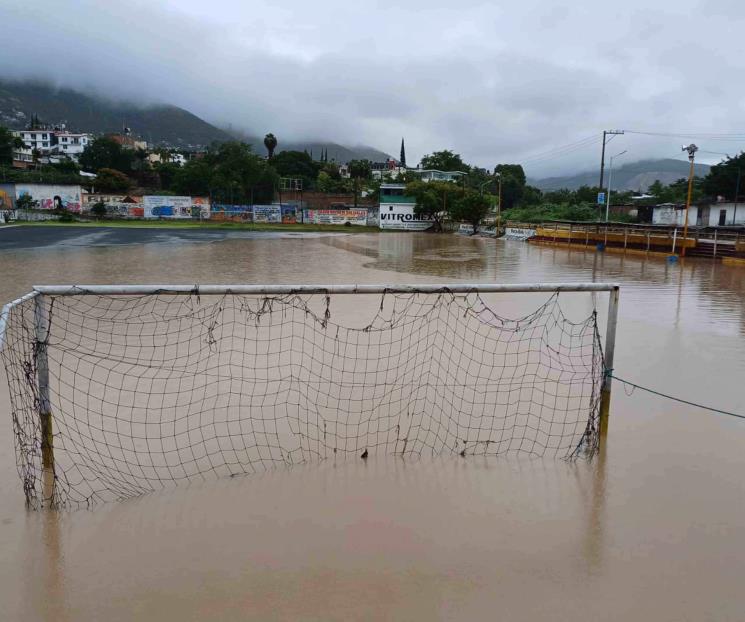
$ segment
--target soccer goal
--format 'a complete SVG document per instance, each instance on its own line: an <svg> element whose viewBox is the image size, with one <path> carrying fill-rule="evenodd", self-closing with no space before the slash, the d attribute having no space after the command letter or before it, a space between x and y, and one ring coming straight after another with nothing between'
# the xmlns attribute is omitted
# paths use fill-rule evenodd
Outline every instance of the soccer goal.
<svg viewBox="0 0 745 622"><path fill-rule="evenodd" d="M27 501L34 507L79 505L130 497L183 482L256 472L277 465L291 465L320 459L370 459L383 454L405 457L449 453L458 459L516 453L573 459L595 453L602 428L601 403L608 407L619 285L590 283L523 285L467 284L441 285L180 286L41 286L5 307L0 318L0 347L8 378L18 467ZM605 344L600 336L596 303L604 291L609 294ZM584 297L579 319L564 313L568 297Z"/></svg>

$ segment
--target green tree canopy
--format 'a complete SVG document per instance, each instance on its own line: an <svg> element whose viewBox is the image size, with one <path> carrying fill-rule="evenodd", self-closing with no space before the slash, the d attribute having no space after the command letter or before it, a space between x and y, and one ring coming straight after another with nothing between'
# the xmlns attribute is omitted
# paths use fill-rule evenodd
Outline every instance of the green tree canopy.
<svg viewBox="0 0 745 622"><path fill-rule="evenodd" d="M126 173L132 172L133 167L133 163L135 159L135 153L133 150L124 148L114 140L108 137L99 137L90 142L85 148L79 159L82 168L89 171L96 172L102 168L114 169Z"/></svg>
<svg viewBox="0 0 745 622"><path fill-rule="evenodd" d="M490 209L489 200L479 192L472 190L467 190L464 194L453 201L449 210L450 217L454 220L468 223L472 225L474 233L479 232L480 223L487 215Z"/></svg>
<svg viewBox="0 0 745 622"><path fill-rule="evenodd" d="M448 150L441 150L425 156L421 159L420 165L424 169L433 169L445 172L460 171L468 173L470 168L462 159L460 155Z"/></svg>
<svg viewBox="0 0 745 622"><path fill-rule="evenodd" d="M202 158L189 161L175 173L170 189L180 194L199 195L210 195L215 202L241 204L269 202L273 200L274 192L279 179L275 170L262 158L252 152L248 144L236 141L223 143L212 149Z"/></svg>
<svg viewBox="0 0 745 622"><path fill-rule="evenodd" d="M313 161L309 155L305 152L288 150L289 151L283 151L273 156L271 165L281 177L298 178L303 180L303 187L308 189L313 187L321 169L321 164Z"/></svg>
<svg viewBox="0 0 745 622"><path fill-rule="evenodd" d="M739 190L739 197L745 192L745 153L741 152L738 156L730 157L720 163L711 167L708 173L703 179L701 183L701 191L712 199L718 196L722 196L729 200L735 200L735 194L738 189L738 176L740 177Z"/></svg>
<svg viewBox="0 0 745 622"><path fill-rule="evenodd" d="M105 192L126 193L130 188L132 183L128 176L118 170L107 168L102 168L97 171L95 182L95 187L98 191Z"/></svg>
<svg viewBox="0 0 745 622"><path fill-rule="evenodd" d="M11 131L5 127L0 126L0 165L11 165L13 160L13 150L22 148L25 146L22 140L18 137L14 137Z"/></svg>
<svg viewBox="0 0 745 622"><path fill-rule="evenodd" d="M495 175L499 176L501 180L501 188L502 210L509 210L519 204L524 192L526 184L526 177L522 166L518 164L498 164L495 168Z"/></svg>
<svg viewBox="0 0 745 622"><path fill-rule="evenodd" d="M416 215L429 219L434 221L434 231L442 231L442 221L453 203L463 192L461 187L450 182L438 181L424 182L419 180L408 183L405 191L406 195L413 196L416 200L414 211Z"/></svg>

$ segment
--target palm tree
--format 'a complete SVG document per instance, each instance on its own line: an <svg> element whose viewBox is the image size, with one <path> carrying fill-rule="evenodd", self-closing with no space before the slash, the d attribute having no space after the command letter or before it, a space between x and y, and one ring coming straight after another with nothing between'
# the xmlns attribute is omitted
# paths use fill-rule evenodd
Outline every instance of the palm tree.
<svg viewBox="0 0 745 622"><path fill-rule="evenodd" d="M267 133L264 139L264 144L267 150L268 154L268 159L271 159L278 144L277 140L273 133Z"/></svg>

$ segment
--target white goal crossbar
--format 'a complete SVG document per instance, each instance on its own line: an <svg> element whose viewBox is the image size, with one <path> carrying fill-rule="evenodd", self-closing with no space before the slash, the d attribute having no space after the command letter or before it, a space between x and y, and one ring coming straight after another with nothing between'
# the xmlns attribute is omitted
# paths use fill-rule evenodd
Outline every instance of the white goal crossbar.
<svg viewBox="0 0 745 622"><path fill-rule="evenodd" d="M617 283L442 283L430 284L182 285L39 285L0 311L0 350L8 376L19 469L29 503L58 505L132 496L187 477L251 471L260 463L294 463L312 457L357 453L370 447L391 453L420 454L425 450L490 455L511 451L575 456L584 443L593 452L607 431L620 287ZM381 309L365 329L329 322L332 295L379 295ZM604 344L599 337L595 310L584 322L572 323L560 312L558 293L609 293ZM495 313L481 294L547 293L553 296L535 312L518 320ZM309 301L325 301L325 310L319 311ZM64 459L55 458L59 443Z"/></svg>

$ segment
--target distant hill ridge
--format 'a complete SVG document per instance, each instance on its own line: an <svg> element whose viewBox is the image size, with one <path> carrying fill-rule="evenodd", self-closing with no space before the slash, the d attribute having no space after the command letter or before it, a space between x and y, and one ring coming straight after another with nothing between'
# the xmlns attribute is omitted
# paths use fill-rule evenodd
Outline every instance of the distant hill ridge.
<svg viewBox="0 0 745 622"><path fill-rule="evenodd" d="M687 178L689 171L689 164L686 160L664 159L651 159L637 161L614 167L612 181L614 190L646 191L657 179L664 184L669 184L681 178ZM545 191L564 189L575 190L582 186L597 186L599 179L599 170L582 172L572 176L561 176L530 180L529 183ZM711 167L705 164L695 164L694 170L696 176L705 176ZM606 164L604 184L607 184L609 170Z"/></svg>
<svg viewBox="0 0 745 622"><path fill-rule="evenodd" d="M4 80L0 77L0 124L15 129L21 129L27 125L32 115L36 114L42 121L52 124L66 123L69 129L94 133L120 132L125 125L150 144L187 149L203 148L215 142L240 139L252 144L255 152L264 153L263 138L239 131L220 129L186 110L172 105L140 105L132 102L108 100L65 88L59 88L40 82ZM389 154L366 146L351 147L320 141L294 142L284 141L280 133L278 151L290 149L313 151L314 157L319 158L322 150L328 150L329 161L344 163L352 159L370 159L374 161L385 161Z"/></svg>

